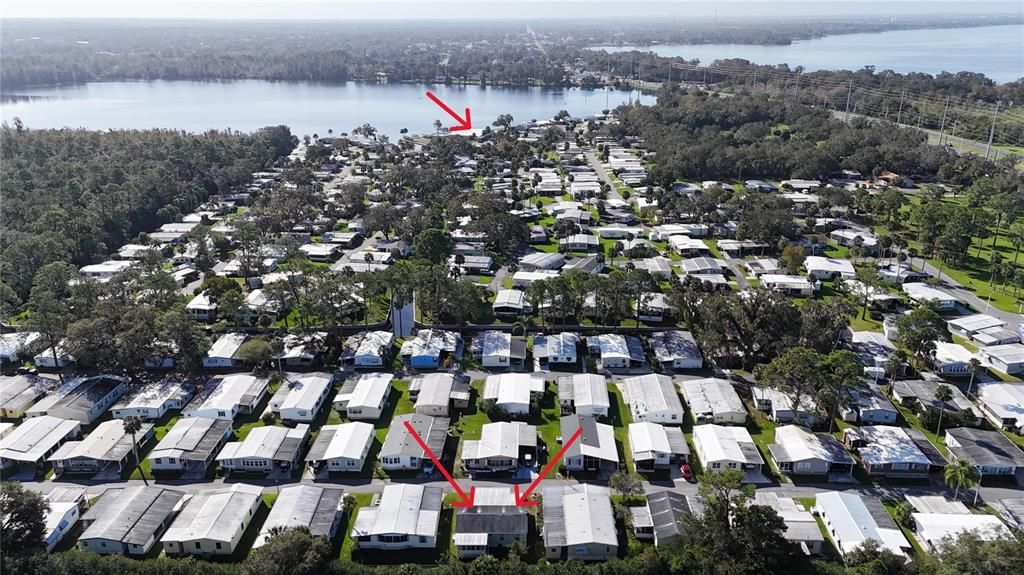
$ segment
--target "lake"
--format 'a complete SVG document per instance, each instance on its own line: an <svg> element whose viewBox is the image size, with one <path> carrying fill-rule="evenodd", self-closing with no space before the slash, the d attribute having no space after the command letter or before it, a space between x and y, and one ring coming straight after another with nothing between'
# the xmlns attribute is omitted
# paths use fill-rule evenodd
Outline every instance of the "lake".
<svg viewBox="0 0 1024 575"><path fill-rule="evenodd" d="M630 92L602 89L598 90L429 85L425 84L379 84L352 82L335 84L241 80L216 82L169 81L100 82L69 86L23 89L1 95L0 118L8 122L18 116L28 128L83 127L93 129L128 128L171 128L193 131L228 128L247 131L269 125L287 124L296 135L326 134L329 128L340 134L367 122L395 139L403 127L414 133L432 133L435 118L448 127L456 122L424 95L428 88L461 116L466 106L471 108L474 129L488 126L499 114L508 113L517 121L549 118L564 108L575 116L591 115L628 101ZM653 103L653 96L643 96L643 103Z"/></svg>
<svg viewBox="0 0 1024 575"><path fill-rule="evenodd" d="M904 30L830 36L795 42L789 45L749 45L727 44L632 46L599 46L593 48L614 51L642 50L654 52L659 55L699 60L706 65L717 59L741 58L761 65L789 64L791 68L801 65L808 71L839 69L857 70L870 65L881 71L887 69L902 73L917 71L932 74L963 71L980 72L1001 83L1016 80L1024 76L1024 25L1007 25L969 28Z"/></svg>

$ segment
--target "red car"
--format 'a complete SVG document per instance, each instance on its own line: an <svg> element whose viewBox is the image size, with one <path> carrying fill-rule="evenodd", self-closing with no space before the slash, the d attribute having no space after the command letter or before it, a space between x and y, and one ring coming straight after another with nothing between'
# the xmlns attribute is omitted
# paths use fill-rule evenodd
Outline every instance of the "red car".
<svg viewBox="0 0 1024 575"><path fill-rule="evenodd" d="M688 481L692 480L693 474L691 469L688 464L683 464L680 468L681 477Z"/></svg>

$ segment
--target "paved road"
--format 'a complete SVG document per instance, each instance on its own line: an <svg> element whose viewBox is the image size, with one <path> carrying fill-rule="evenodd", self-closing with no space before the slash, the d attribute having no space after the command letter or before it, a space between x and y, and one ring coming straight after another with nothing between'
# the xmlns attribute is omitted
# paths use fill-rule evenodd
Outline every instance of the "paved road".
<svg viewBox="0 0 1024 575"><path fill-rule="evenodd" d="M991 305L983 299L977 296L971 289L964 286L943 272L941 276L943 288L955 295L979 312L996 317L1006 322L1008 329L1016 330L1021 321L1021 315L1003 310ZM925 260L922 270L933 277L939 277L939 269Z"/></svg>
<svg viewBox="0 0 1024 575"><path fill-rule="evenodd" d="M608 197L614 199L625 201L616 189L614 183L606 171L598 158L594 154L592 148L584 148L583 153L588 162L597 174L601 181L608 184L609 188Z"/></svg>

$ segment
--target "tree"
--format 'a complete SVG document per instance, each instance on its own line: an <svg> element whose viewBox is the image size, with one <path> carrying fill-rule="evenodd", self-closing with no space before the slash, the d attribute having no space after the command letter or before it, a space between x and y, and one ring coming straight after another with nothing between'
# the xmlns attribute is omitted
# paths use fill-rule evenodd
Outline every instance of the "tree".
<svg viewBox="0 0 1024 575"><path fill-rule="evenodd" d="M27 327L42 334L43 339L51 351L55 365L58 364L58 347L65 335L69 325L73 319L71 291L70 287L72 280L79 278L77 270L69 264L62 262L53 262L40 268L34 280L29 298L28 306L30 313L27 323ZM63 383L63 373L58 370L58 376Z"/></svg>
<svg viewBox="0 0 1024 575"><path fill-rule="evenodd" d="M829 300L812 299L807 301L800 311L801 319L800 345L810 348L820 353L829 353L838 347L848 326L849 317L855 312L853 305L845 299L836 298Z"/></svg>
<svg viewBox="0 0 1024 575"><path fill-rule="evenodd" d="M806 253L803 247L798 244L791 244L787 241L785 246L780 256L780 261L789 273L794 275L798 274L801 267L806 259Z"/></svg>
<svg viewBox="0 0 1024 575"><path fill-rule="evenodd" d="M331 559L331 546L325 538L312 536L306 526L298 527L273 527L264 544L253 551L243 564L241 571L244 575L319 575L326 572Z"/></svg>
<svg viewBox="0 0 1024 575"><path fill-rule="evenodd" d="M893 512L893 516L898 525L909 528L913 525L912 513L914 512L914 508L910 503L903 501L897 504Z"/></svg>
<svg viewBox="0 0 1024 575"><path fill-rule="evenodd" d="M979 359L973 356L967 363L967 368L971 375L970 376L969 384L967 390L967 395L969 399L971 393L976 376L978 370L982 368L982 365Z"/></svg>
<svg viewBox="0 0 1024 575"><path fill-rule="evenodd" d="M787 350L757 371L757 379L760 384L775 388L788 396L795 415L805 407L805 398L814 397L823 386L825 375L822 371L822 356L814 351L804 347L796 347Z"/></svg>
<svg viewBox="0 0 1024 575"><path fill-rule="evenodd" d="M145 485L148 485L148 481L145 476L144 471L141 465L138 456L136 435L141 429L142 424L140 418L136 416L126 416L123 420L123 427L124 433L129 434L132 439L132 451L135 464L139 466L139 471Z"/></svg>
<svg viewBox="0 0 1024 575"><path fill-rule="evenodd" d="M49 506L48 502L37 492L25 489L20 482L5 482L0 485L0 539L3 543L4 554L21 553L28 553L42 548L46 532L45 521Z"/></svg>
<svg viewBox="0 0 1024 575"><path fill-rule="evenodd" d="M798 343L801 326L800 312L788 297L761 286L739 293L732 292L711 294L704 298L699 312L697 336L705 353L715 356L737 358L746 370L753 370L756 365L767 362Z"/></svg>
<svg viewBox="0 0 1024 575"><path fill-rule="evenodd" d="M901 316L896 323L898 341L911 352L919 361L923 361L935 348L935 341L950 341L951 337L946 322L935 311L927 307L917 307L908 314Z"/></svg>
<svg viewBox="0 0 1024 575"><path fill-rule="evenodd" d="M642 495L644 491L643 487L642 478L635 474L628 473L624 471L616 471L609 479L609 487L624 496L631 496Z"/></svg>
<svg viewBox="0 0 1024 575"><path fill-rule="evenodd" d="M497 118L492 124L495 127L499 127L508 130L513 122L513 116L510 114L500 114Z"/></svg>
<svg viewBox="0 0 1024 575"><path fill-rule="evenodd" d="M909 575L913 573L908 566L906 557L894 553L888 549L882 547L880 543L874 539L867 539L859 545L845 554L844 558L847 568L845 572L849 575Z"/></svg>
<svg viewBox="0 0 1024 575"><path fill-rule="evenodd" d="M935 393L935 399L940 402L938 409L939 410L938 421L936 428L936 435L941 434L942 418L946 410L946 402L950 401L953 397L952 389L947 385L941 384L937 386Z"/></svg>
<svg viewBox="0 0 1024 575"><path fill-rule="evenodd" d="M265 366L273 357L273 349L270 342L266 339L262 337L257 337L246 340L239 348L237 353L237 357L246 363L253 364L257 366Z"/></svg>
<svg viewBox="0 0 1024 575"><path fill-rule="evenodd" d="M968 489L974 486L980 479L980 474L977 468L965 459L956 458L944 468L944 479L947 486L954 488L954 499L957 499L960 487Z"/></svg>
<svg viewBox="0 0 1024 575"><path fill-rule="evenodd" d="M440 264L445 262L455 246L451 235L439 229L434 228L430 228L421 232L417 235L413 244L414 255L419 258L425 259L435 264Z"/></svg>

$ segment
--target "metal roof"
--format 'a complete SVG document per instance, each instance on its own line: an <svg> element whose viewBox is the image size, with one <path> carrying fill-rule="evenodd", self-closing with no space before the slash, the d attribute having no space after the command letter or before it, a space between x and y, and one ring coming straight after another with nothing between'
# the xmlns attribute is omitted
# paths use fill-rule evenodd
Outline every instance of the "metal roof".
<svg viewBox="0 0 1024 575"><path fill-rule="evenodd" d="M685 437L681 429L676 427L667 427L659 424L647 422L635 422L628 425L628 439L634 459L639 461L654 459L658 453L663 453L672 455L681 454L689 454L689 448L686 442Z"/></svg>
<svg viewBox="0 0 1024 575"><path fill-rule="evenodd" d="M599 374L576 374L569 376L563 376L558 379L558 393L560 401L572 401L575 406L587 406L610 407L610 402L606 377Z"/></svg>
<svg viewBox="0 0 1024 575"><path fill-rule="evenodd" d="M158 535L164 523L183 499L184 493L153 486L140 486L120 489L107 490L82 517L83 524L89 524L79 539L102 539L119 541L125 544L143 545Z"/></svg>
<svg viewBox="0 0 1024 575"><path fill-rule="evenodd" d="M769 450L776 462L794 462L815 459L833 463L854 465L855 461L838 440L831 435L822 433L813 433L802 427L794 425L787 425L776 428L775 443L769 444Z"/></svg>
<svg viewBox="0 0 1024 575"><path fill-rule="evenodd" d="M40 460L56 446L70 436L77 435L81 428L80 422L45 415L27 419L6 436L0 439L0 458L8 460L23 462L36 462Z"/></svg>
<svg viewBox="0 0 1024 575"><path fill-rule="evenodd" d="M162 538L163 542L185 542L202 539L225 542L233 542L238 532L246 522L250 510L262 496L262 490L259 486L237 483L229 488L196 492L175 519Z"/></svg>
<svg viewBox="0 0 1024 575"><path fill-rule="evenodd" d="M220 411L229 412L238 407L245 406L253 406L259 397L264 394L268 386L268 380L247 374L231 374L212 378L182 412L187 416L192 415L215 416Z"/></svg>
<svg viewBox="0 0 1024 575"><path fill-rule="evenodd" d="M384 488L377 505L360 509L352 533L352 537L395 534L406 534L416 536L436 537L443 496L443 492L441 488L410 484L388 484Z"/></svg>
<svg viewBox="0 0 1024 575"><path fill-rule="evenodd" d="M634 418L643 417L648 414L666 412L678 414L680 423L684 412L684 408L670 377L658 374L648 374L640 376L627 378L622 381L623 398L627 403Z"/></svg>
<svg viewBox="0 0 1024 575"><path fill-rule="evenodd" d="M585 484L574 484L543 488L543 510L544 516L543 535L545 547L574 546L592 544L602 544L614 547L618 546L617 530L608 489L600 486Z"/></svg>
<svg viewBox="0 0 1024 575"><path fill-rule="evenodd" d="M947 438L946 444L950 452L957 458L965 459L975 466L994 465L1000 465L1024 468L1024 452L1011 441L998 431L983 430L971 428L953 428L946 430Z"/></svg>
<svg viewBox="0 0 1024 575"><path fill-rule="evenodd" d="M371 424L363 422L351 422L337 425L326 425L321 427L313 444L306 456L306 461L322 461L332 459L346 459L359 460L366 452L367 446L373 441L374 433L374 428Z"/></svg>
<svg viewBox="0 0 1024 575"><path fill-rule="evenodd" d="M745 408L742 402L730 381L717 378L704 378L681 381L680 389L691 411L695 414L745 413Z"/></svg>
<svg viewBox="0 0 1024 575"><path fill-rule="evenodd" d="M320 372L312 372L300 374L287 374L284 381L270 401L271 406L277 411L288 409L297 409L311 411L316 407L318 401L324 394L326 389L331 387L334 379L332 374Z"/></svg>
<svg viewBox="0 0 1024 575"><path fill-rule="evenodd" d="M60 446L48 459L48 461L59 461L75 459L90 459L111 462L118 462L125 458L132 450L134 442L131 435L124 432L124 421L116 419L106 421L95 427L82 441L69 441ZM143 423L136 435L136 440L143 440L154 427L152 423Z"/></svg>
<svg viewBox="0 0 1024 575"><path fill-rule="evenodd" d="M690 332L681 330L671 330L662 332L657 332L650 335L649 340L653 351L658 361L663 362L675 361L681 359L702 359L701 353L693 336Z"/></svg>
<svg viewBox="0 0 1024 575"><path fill-rule="evenodd" d="M494 400L498 406L512 404L529 405L531 401L531 394L543 393L545 385L543 378L529 373L504 373L487 376L483 387L482 398L486 400Z"/></svg>
<svg viewBox="0 0 1024 575"><path fill-rule="evenodd" d="M699 448L705 463L720 461L727 461L748 464L763 465L764 461L746 428L740 427L728 427L711 424L694 426L693 431L693 441Z"/></svg>
<svg viewBox="0 0 1024 575"><path fill-rule="evenodd" d="M232 427L230 421L201 417L185 417L179 419L152 451L147 458L165 457L178 458L190 461L207 461L220 442Z"/></svg>
<svg viewBox="0 0 1024 575"><path fill-rule="evenodd" d="M334 404L343 404L347 408L357 407L376 408L381 404L390 392L391 385L394 375L389 373L365 373L354 379L350 379L343 384L334 399Z"/></svg>
<svg viewBox="0 0 1024 575"><path fill-rule="evenodd" d="M614 429L609 425L597 422L593 417L576 415L569 415L560 418L560 431L564 441L568 441L578 429L582 428L583 430L578 440L569 445L565 453L565 457L572 457L581 455L593 457L618 464L618 452L614 436Z"/></svg>
<svg viewBox="0 0 1024 575"><path fill-rule="evenodd" d="M264 459L290 462L295 460L303 443L310 433L308 424L300 424L293 428L281 426L262 426L253 428L242 441L230 442L223 447L215 460L220 461L234 459Z"/></svg>
<svg viewBox="0 0 1024 575"><path fill-rule="evenodd" d="M282 487L252 547L258 547L264 544L274 528L307 527L313 536L329 536L336 514L341 513L344 490L340 488L329 488L313 485L300 484Z"/></svg>
<svg viewBox="0 0 1024 575"><path fill-rule="evenodd" d="M165 379L156 382L140 386L133 386L131 390L114 405L111 409L146 408L160 408L173 399L186 399L191 395L187 382L179 379Z"/></svg>
<svg viewBox="0 0 1024 575"><path fill-rule="evenodd" d="M482 459L494 457L505 457L517 459L521 447L535 447L537 443L537 427L521 422L496 422L482 425L481 440L465 440L463 444L462 459Z"/></svg>
<svg viewBox="0 0 1024 575"><path fill-rule="evenodd" d="M440 457L446 442L450 420L446 418L434 417L418 414L406 414L394 417L380 452L380 457L402 454L417 457L426 457L425 453L416 440L409 432L405 425L407 420L429 449Z"/></svg>

